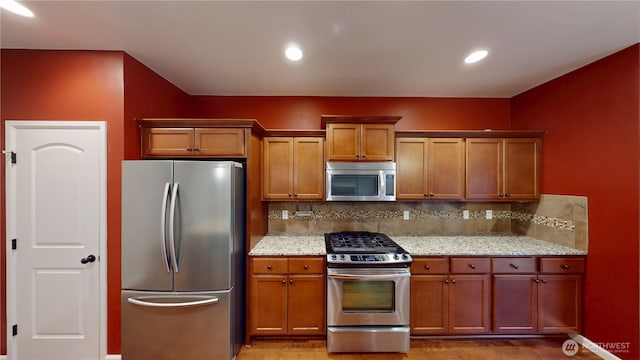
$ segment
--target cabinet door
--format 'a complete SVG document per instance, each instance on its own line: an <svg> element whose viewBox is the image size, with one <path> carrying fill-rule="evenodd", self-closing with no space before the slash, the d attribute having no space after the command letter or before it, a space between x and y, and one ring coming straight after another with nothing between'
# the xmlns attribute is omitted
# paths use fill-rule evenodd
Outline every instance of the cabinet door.
<svg viewBox="0 0 640 360"><path fill-rule="evenodd" d="M447 275L420 275L411 277L410 316L410 329L412 335L423 335L446 334L448 330L448 292L449 288Z"/></svg>
<svg viewBox="0 0 640 360"><path fill-rule="evenodd" d="M503 177L502 173L503 169L503 139L468 138L466 141L466 198L470 200L499 200L503 199L503 181Z"/></svg>
<svg viewBox="0 0 640 360"><path fill-rule="evenodd" d="M428 140L424 138L399 138L396 142L396 147L397 155L396 159L397 167L397 176L396 180L397 186L397 191L396 198L399 200L403 199L422 200L427 196L427 154Z"/></svg>
<svg viewBox="0 0 640 360"><path fill-rule="evenodd" d="M451 275L449 282L449 333L454 334L480 334L490 332L490 280L489 275Z"/></svg>
<svg viewBox="0 0 640 360"><path fill-rule="evenodd" d="M456 200L464 198L465 185L465 170L464 143L462 139L456 138L433 138L429 140L427 169L428 179L428 193L430 199L447 200Z"/></svg>
<svg viewBox="0 0 640 360"><path fill-rule="evenodd" d="M323 274L316 274L312 275L289 275L288 288L288 335L323 335L326 333L325 310L326 306L325 283L325 278Z"/></svg>
<svg viewBox="0 0 640 360"><path fill-rule="evenodd" d="M394 137L395 139L394 125L390 124L362 124L361 137L360 161L394 161Z"/></svg>
<svg viewBox="0 0 640 360"><path fill-rule="evenodd" d="M331 124L327 124L326 132L327 142L327 161L359 161L360 150L361 124L344 123L333 123Z"/></svg>
<svg viewBox="0 0 640 360"><path fill-rule="evenodd" d="M493 329L495 333L504 334L531 334L537 332L537 275L533 274L527 275L493 275Z"/></svg>
<svg viewBox="0 0 640 360"><path fill-rule="evenodd" d="M539 275L540 281L538 285L538 331L541 333L579 333L581 330L581 304L582 294L581 283L582 285L581 275Z"/></svg>
<svg viewBox="0 0 640 360"><path fill-rule="evenodd" d="M325 177L324 162L324 139L316 137L299 137L293 139L293 193L296 200L324 200L324 181Z"/></svg>
<svg viewBox="0 0 640 360"><path fill-rule="evenodd" d="M251 282L250 300L251 312L251 327L250 331L252 335L284 335L287 331L287 279L286 275L251 275Z"/></svg>
<svg viewBox="0 0 640 360"><path fill-rule="evenodd" d="M539 191L540 153L540 139L534 138L525 138L521 139L505 139L504 144L504 153L505 169L504 173L505 193L506 198L510 200L524 200L539 199L540 195Z"/></svg>
<svg viewBox="0 0 640 360"><path fill-rule="evenodd" d="M264 200L287 200L292 199L293 195L293 138L287 137L265 137L263 144L264 153L263 172L263 186L262 191Z"/></svg>
<svg viewBox="0 0 640 360"><path fill-rule="evenodd" d="M143 157L169 157L173 158L182 157L192 157L194 144L194 132L192 128L142 128L142 137Z"/></svg>
<svg viewBox="0 0 640 360"><path fill-rule="evenodd" d="M201 157L247 157L246 134L246 130L242 128L195 128L195 155Z"/></svg>

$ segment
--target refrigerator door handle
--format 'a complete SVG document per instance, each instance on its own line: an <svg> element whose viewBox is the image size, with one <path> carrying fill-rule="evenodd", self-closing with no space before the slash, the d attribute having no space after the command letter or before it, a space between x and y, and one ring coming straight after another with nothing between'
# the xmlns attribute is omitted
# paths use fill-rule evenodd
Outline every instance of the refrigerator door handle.
<svg viewBox="0 0 640 360"><path fill-rule="evenodd" d="M148 300L155 300L166 299L165 295L161 297L155 296L147 296L145 297L136 297L128 298L127 301L132 304L141 306L150 307L174 308L181 307L202 306L204 305L215 304L219 302L219 297L195 297L200 300L174 303L176 302L165 302L145 301Z"/></svg>
<svg viewBox="0 0 640 360"><path fill-rule="evenodd" d="M161 248L164 261L165 268L167 272L170 272L170 263L168 258L166 240L167 242L166 235L167 231L166 222L166 218L167 206L168 198L170 194L170 183L166 182L164 189L163 200L161 213L161 234L162 232L161 241Z"/></svg>
<svg viewBox="0 0 640 360"><path fill-rule="evenodd" d="M169 231L170 247L173 267L175 272L179 272L175 240L175 217L176 205L178 193L179 183L174 183L171 200L170 207Z"/></svg>

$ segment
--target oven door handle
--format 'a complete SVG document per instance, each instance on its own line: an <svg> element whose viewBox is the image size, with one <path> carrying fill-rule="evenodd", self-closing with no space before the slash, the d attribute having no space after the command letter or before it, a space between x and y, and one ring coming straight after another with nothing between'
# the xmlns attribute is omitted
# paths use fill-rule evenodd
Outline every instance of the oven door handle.
<svg viewBox="0 0 640 360"><path fill-rule="evenodd" d="M392 279L397 278L410 277L410 273L396 274L368 274L367 275L361 274L329 274L328 277L333 279L344 280L348 280L357 279L361 280L372 279Z"/></svg>

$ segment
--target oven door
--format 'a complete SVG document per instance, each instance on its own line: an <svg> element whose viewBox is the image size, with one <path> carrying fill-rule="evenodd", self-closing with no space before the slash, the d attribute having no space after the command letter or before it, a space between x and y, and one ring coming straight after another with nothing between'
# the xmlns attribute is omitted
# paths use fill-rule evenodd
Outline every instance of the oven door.
<svg viewBox="0 0 640 360"><path fill-rule="evenodd" d="M375 325L387 325L400 326L409 324L410 288L410 270L406 268L327 268L327 326Z"/></svg>

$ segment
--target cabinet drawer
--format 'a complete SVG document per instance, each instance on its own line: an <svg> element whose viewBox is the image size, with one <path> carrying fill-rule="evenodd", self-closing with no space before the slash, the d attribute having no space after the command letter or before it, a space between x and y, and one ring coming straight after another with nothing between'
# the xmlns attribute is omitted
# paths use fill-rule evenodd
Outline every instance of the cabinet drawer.
<svg viewBox="0 0 640 360"><path fill-rule="evenodd" d="M252 259L252 265L253 273L258 274L286 274L288 271L288 258L263 258L257 257Z"/></svg>
<svg viewBox="0 0 640 360"><path fill-rule="evenodd" d="M536 268L536 263L535 258L531 257L516 257L512 258L492 258L492 273L535 273L537 269Z"/></svg>
<svg viewBox="0 0 640 360"><path fill-rule="evenodd" d="M305 258L299 257L301 258L289 258L289 273L301 274L308 273L325 273L325 268L323 258L311 257Z"/></svg>
<svg viewBox="0 0 640 360"><path fill-rule="evenodd" d="M411 265L411 273L415 275L416 274L444 274L448 273L449 269L449 258L414 258L414 259Z"/></svg>
<svg viewBox="0 0 640 360"><path fill-rule="evenodd" d="M490 258L480 258L468 257L466 258L451 258L451 273L490 273Z"/></svg>
<svg viewBox="0 0 640 360"><path fill-rule="evenodd" d="M565 258L540 258L540 273L584 273L584 258L572 257L567 257Z"/></svg>

